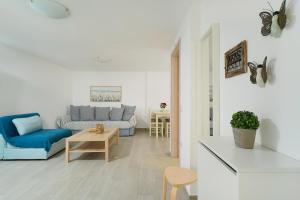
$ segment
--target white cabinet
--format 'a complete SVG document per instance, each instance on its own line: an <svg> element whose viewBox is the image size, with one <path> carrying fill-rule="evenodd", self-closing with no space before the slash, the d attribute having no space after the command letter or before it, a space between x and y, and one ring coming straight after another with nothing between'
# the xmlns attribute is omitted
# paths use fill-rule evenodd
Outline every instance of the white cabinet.
<svg viewBox="0 0 300 200"><path fill-rule="evenodd" d="M203 139L199 142L198 155L198 199L213 200L270 200L281 200L285 199L292 200L300 200L300 162L284 155L260 146L255 146L255 149L251 150L236 148L232 137L208 137Z"/></svg>
<svg viewBox="0 0 300 200"><path fill-rule="evenodd" d="M238 185L238 182L235 171L229 168L221 162L202 145L199 149L199 164L198 173L199 175L198 180L199 192L198 199L212 200L223 199L233 200L238 199L238 193L237 189Z"/></svg>

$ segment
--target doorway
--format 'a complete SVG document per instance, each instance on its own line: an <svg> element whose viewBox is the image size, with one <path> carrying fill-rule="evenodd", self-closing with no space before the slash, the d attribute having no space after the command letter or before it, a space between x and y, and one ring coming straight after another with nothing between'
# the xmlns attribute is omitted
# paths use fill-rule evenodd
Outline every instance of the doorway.
<svg viewBox="0 0 300 200"><path fill-rule="evenodd" d="M209 29L204 35L201 40L201 70L201 78L202 82L201 85L201 89L202 113L201 111L202 119L202 131L203 135L208 136L216 136L220 135L220 60L219 62L220 54L220 37L219 24L213 24Z"/></svg>
<svg viewBox="0 0 300 200"><path fill-rule="evenodd" d="M176 46L172 53L171 58L171 156L175 158L179 158L179 154L180 126L180 41L179 41Z"/></svg>

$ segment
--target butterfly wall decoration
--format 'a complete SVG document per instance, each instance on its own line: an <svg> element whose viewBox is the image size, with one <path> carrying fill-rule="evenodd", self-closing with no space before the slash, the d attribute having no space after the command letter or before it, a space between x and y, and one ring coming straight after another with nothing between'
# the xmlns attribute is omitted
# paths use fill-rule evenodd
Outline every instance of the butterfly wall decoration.
<svg viewBox="0 0 300 200"><path fill-rule="evenodd" d="M261 86L262 86L266 83L268 78L267 71L267 55L264 60L263 64L258 64L258 65L252 62L248 62L248 66L250 70L251 74L250 76L250 80L252 84L257 84Z"/></svg>
<svg viewBox="0 0 300 200"><path fill-rule="evenodd" d="M271 10L269 11L264 11L259 14L259 15L262 20L263 27L261 28L261 32L263 36L267 36L270 35L274 37L279 37L281 33L281 32L285 27L287 22L286 9L286 0L283 0L281 7L279 11L274 11L274 10L269 2L268 2L271 8Z"/></svg>

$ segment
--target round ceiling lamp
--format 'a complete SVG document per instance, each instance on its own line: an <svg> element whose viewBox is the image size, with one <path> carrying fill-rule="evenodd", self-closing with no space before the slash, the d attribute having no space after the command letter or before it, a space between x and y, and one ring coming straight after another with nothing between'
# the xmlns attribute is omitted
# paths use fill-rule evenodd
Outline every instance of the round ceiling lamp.
<svg viewBox="0 0 300 200"><path fill-rule="evenodd" d="M96 58L96 62L103 64L111 63L112 61L112 59L108 58L104 59L106 58L102 58L99 56L97 57Z"/></svg>
<svg viewBox="0 0 300 200"><path fill-rule="evenodd" d="M61 18L65 18L70 15L70 11L67 7L60 3L56 1L52 0L30 0L30 4L33 10L34 10L38 12L51 18L59 19Z"/></svg>

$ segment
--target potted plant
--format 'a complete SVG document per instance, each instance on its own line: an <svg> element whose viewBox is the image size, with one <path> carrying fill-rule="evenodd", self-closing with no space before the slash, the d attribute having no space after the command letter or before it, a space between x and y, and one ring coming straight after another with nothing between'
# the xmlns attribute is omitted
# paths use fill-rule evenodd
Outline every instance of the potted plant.
<svg viewBox="0 0 300 200"><path fill-rule="evenodd" d="M232 116L231 125L233 129L233 131L235 143L238 147L248 149L253 149L256 135L256 131L258 128L260 123L259 122L258 118L253 112L245 111L241 111L234 113Z"/></svg>

